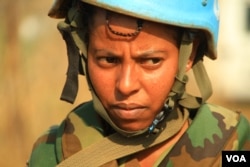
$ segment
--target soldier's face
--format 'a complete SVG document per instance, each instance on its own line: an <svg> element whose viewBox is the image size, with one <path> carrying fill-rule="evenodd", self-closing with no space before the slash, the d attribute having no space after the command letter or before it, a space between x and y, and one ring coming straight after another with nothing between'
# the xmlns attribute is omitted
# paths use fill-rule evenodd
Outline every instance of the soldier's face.
<svg viewBox="0 0 250 167"><path fill-rule="evenodd" d="M111 118L116 125L122 129L131 131L144 129L150 126L155 117L162 108L173 84L175 76L177 72L178 60L178 51L177 33L174 29L158 24L150 22L144 22L142 30L137 37L123 37L115 35L108 30L105 23L105 15L104 11L98 11L94 18L89 39L88 58L88 69L91 82L96 93ZM117 31L125 33L134 32L136 28L136 19L131 18L116 14L111 14L109 19L111 28Z"/></svg>

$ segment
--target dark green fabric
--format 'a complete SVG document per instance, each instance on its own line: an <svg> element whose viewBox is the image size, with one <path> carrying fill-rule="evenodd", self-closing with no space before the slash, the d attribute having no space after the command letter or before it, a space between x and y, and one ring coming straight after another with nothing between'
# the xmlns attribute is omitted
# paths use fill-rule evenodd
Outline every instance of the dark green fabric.
<svg viewBox="0 0 250 167"><path fill-rule="evenodd" d="M52 128L38 139L34 146L29 162L28 166L33 167L52 167L56 166L57 162L57 158L55 152L55 141L57 133L57 127L53 127L55 128Z"/></svg>

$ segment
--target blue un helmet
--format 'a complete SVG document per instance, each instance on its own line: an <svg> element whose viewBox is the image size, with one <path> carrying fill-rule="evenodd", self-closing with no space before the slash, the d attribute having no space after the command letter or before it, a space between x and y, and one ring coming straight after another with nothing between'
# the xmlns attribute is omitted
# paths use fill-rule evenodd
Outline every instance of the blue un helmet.
<svg viewBox="0 0 250 167"><path fill-rule="evenodd" d="M175 0L176 1L168 0L156 0L152 1L146 0L135 0L137 1L122 0L116 1L118 0L80 0L80 1L109 10L119 13L150 21L157 22L164 24L168 24L182 27L186 28L199 29L205 31L207 35L208 45L208 51L207 56L215 60L216 56L216 49L218 37L219 19L219 13L218 0ZM50 16L56 18L62 18L66 17L70 6L72 5L72 0L57 0L54 4L49 13Z"/></svg>
<svg viewBox="0 0 250 167"><path fill-rule="evenodd" d="M69 64L66 83L62 94L61 99L73 103L77 94L78 86L77 76L79 72L88 75L84 68L87 56L86 38L87 28L83 22L86 18L84 20L79 3L99 7L114 12L134 17L139 19L157 22L163 24L167 24L183 28L184 31L181 43L179 59L179 69L171 92L166 100L166 104L167 108L172 108L177 103L186 108L193 109L197 108L211 96L212 90L210 82L202 62L204 55L215 60L217 56L216 49L218 37L219 21L219 15L218 0L148 0L66 0L56 0L49 12L49 16L55 18L65 18L65 21L59 23L58 28L62 34L67 45ZM197 33L202 33L204 37L201 46L199 46L194 64L192 68L202 97L195 97L188 94L185 90L185 86L188 80L185 74L185 67L191 50L194 37ZM112 121L99 100L94 91L91 91L95 108L100 115L118 132L126 136L131 136L140 134L145 132L147 129L136 132L128 132L118 128ZM89 82L90 89L92 89L91 83Z"/></svg>

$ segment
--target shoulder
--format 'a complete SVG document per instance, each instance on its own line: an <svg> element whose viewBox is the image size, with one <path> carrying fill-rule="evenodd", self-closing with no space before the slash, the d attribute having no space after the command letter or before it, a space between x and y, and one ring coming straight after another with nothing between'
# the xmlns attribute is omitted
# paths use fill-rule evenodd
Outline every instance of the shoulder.
<svg viewBox="0 0 250 167"><path fill-rule="evenodd" d="M40 136L34 144L33 147L31 155L29 161L27 165L33 167L33 166L40 167L46 166L49 167L55 166L57 163L55 154L54 149L55 151L55 143L57 135L57 132L58 126L52 126L52 127Z"/></svg>
<svg viewBox="0 0 250 167"><path fill-rule="evenodd" d="M104 133L103 126L103 120L95 110L92 101L88 101L90 102L83 103L78 106L68 114L67 118L65 119L66 125L66 126L73 125L74 125L74 128L80 127L87 130L88 128L92 128L96 129L100 133Z"/></svg>
<svg viewBox="0 0 250 167"><path fill-rule="evenodd" d="M67 130L67 136L71 133L76 133L77 132L76 136L80 138L89 131L97 135L99 134L101 136L102 132L102 128L101 121L98 115L94 110L93 104L90 100L90 102L83 103L78 106L69 113L59 126L52 126L44 133L38 138L34 144L28 164L28 166L35 166L40 167L38 166L44 167L42 166L50 167L55 166L61 160L62 156L62 140Z"/></svg>
<svg viewBox="0 0 250 167"><path fill-rule="evenodd" d="M186 132L181 138L175 145L169 154L165 159L168 164L173 164L173 166L183 165L181 160L188 159L188 161L185 161L185 166L220 166L221 162L221 154L223 150L240 150L249 149L249 135L250 137L249 128L249 124L246 118L239 112L234 111L217 105L204 103L206 104L201 105L199 109L190 111L194 116L190 125Z"/></svg>
<svg viewBox="0 0 250 167"><path fill-rule="evenodd" d="M203 105L202 105L199 110L197 114L198 115L205 115L201 118L199 117L203 123L207 123L214 132L219 138L223 138L227 135L227 144L225 148L225 149L236 150L241 150L246 148L250 149L250 126L249 122L246 117L242 115L240 111L234 111L224 107L217 105L211 104L207 104L207 103Z"/></svg>

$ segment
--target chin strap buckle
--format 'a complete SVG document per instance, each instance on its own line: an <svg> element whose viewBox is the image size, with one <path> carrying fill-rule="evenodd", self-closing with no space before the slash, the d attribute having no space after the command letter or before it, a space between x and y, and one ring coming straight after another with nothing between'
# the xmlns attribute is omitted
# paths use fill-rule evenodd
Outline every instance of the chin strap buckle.
<svg viewBox="0 0 250 167"><path fill-rule="evenodd" d="M149 126L148 131L149 134L155 134L159 132L160 132L160 128L157 127L157 126L172 110L173 109L166 104L164 104L163 110L159 113L153 121L151 125Z"/></svg>

